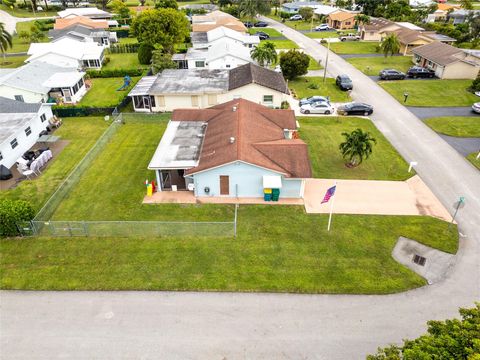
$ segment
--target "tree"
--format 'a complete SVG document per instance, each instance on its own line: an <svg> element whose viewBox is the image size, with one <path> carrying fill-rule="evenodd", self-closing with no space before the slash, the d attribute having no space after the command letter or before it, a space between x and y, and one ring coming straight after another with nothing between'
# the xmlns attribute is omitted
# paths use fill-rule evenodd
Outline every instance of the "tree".
<svg viewBox="0 0 480 360"><path fill-rule="evenodd" d="M284 22L291 17L291 14L287 12L283 11L282 10L279 14L279 16L282 20L282 22Z"/></svg>
<svg viewBox="0 0 480 360"><path fill-rule="evenodd" d="M24 43L28 43L30 39L30 33L27 31L23 30L18 33L18 37L23 40Z"/></svg>
<svg viewBox="0 0 480 360"><path fill-rule="evenodd" d="M427 321L428 326L427 333L414 340L404 340L403 346L398 346L392 345L383 349L379 348L377 354L368 356L367 360L390 360L439 359L453 359L476 360L480 359L480 304L477 302L476 307L469 309L460 309L461 320L456 319L441 321Z"/></svg>
<svg viewBox="0 0 480 360"><path fill-rule="evenodd" d="M311 20L314 14L314 9L310 7L301 7L298 12L302 17L305 21L307 21Z"/></svg>
<svg viewBox="0 0 480 360"><path fill-rule="evenodd" d="M355 4L361 8L362 8L362 13L370 16L374 16L377 9L380 6L386 1L382 0L356 0Z"/></svg>
<svg viewBox="0 0 480 360"><path fill-rule="evenodd" d="M145 65L149 65L151 62L152 56L152 52L154 49L153 45L145 43L141 43L138 49L138 59L140 64Z"/></svg>
<svg viewBox="0 0 480 360"><path fill-rule="evenodd" d="M173 9L153 9L144 11L133 20L131 27L131 31L137 38L139 42L150 44L154 46L158 44L162 46L165 52L169 53L173 53L176 44L184 42L189 35L189 23L186 17L180 12Z"/></svg>
<svg viewBox="0 0 480 360"><path fill-rule="evenodd" d="M229 6L232 5L232 0L218 0L218 5L220 8L224 8Z"/></svg>
<svg viewBox="0 0 480 360"><path fill-rule="evenodd" d="M356 23L357 27L359 25L365 24L369 24L370 22L370 16L363 14L357 14L354 19Z"/></svg>
<svg viewBox="0 0 480 360"><path fill-rule="evenodd" d="M111 1L112 0L97 0L97 4L101 6L102 10L106 10L107 8L107 7Z"/></svg>
<svg viewBox="0 0 480 360"><path fill-rule="evenodd" d="M117 14L117 19L120 20L124 20L128 21L130 18L130 10L126 4L123 1L119 0L113 0L111 6L115 14Z"/></svg>
<svg viewBox="0 0 480 360"><path fill-rule="evenodd" d="M264 0L260 1L256 0L239 0L238 4L239 8L240 16L247 18L254 18L258 14L266 15L270 14L271 10L271 4L270 0Z"/></svg>
<svg viewBox="0 0 480 360"><path fill-rule="evenodd" d="M276 63L278 59L276 51L275 46L272 42L262 42L261 44L251 51L251 56L253 60L257 61L260 66L267 66Z"/></svg>
<svg viewBox="0 0 480 360"><path fill-rule="evenodd" d="M387 35L382 41L380 45L381 50L384 55L385 59L390 55L391 56L398 53L400 49L400 43L396 34L392 33L392 34Z"/></svg>
<svg viewBox="0 0 480 360"><path fill-rule="evenodd" d="M45 38L46 37L44 32L42 32L38 26L34 25L33 24L30 28L30 34L29 38L30 42L39 42Z"/></svg>
<svg viewBox="0 0 480 360"><path fill-rule="evenodd" d="M336 7L341 8L348 9L352 9L353 5L353 1L351 0L336 0L335 5Z"/></svg>
<svg viewBox="0 0 480 360"><path fill-rule="evenodd" d="M342 154L343 158L348 160L348 166L353 167L357 166L361 164L364 158L367 159L372 154L373 144L376 144L376 139L372 137L369 132L364 132L358 128L350 133L344 132L341 134L345 137L345 141L340 144L339 148Z"/></svg>
<svg viewBox="0 0 480 360"><path fill-rule="evenodd" d="M177 0L158 0L155 4L155 8L158 9L164 8L164 9L168 8L177 10L178 9L178 5L176 1Z"/></svg>
<svg viewBox="0 0 480 360"><path fill-rule="evenodd" d="M308 72L309 62L310 64L310 59L308 55L294 49L280 54L280 66L283 74L286 79L292 80L299 76L304 75Z"/></svg>
<svg viewBox="0 0 480 360"><path fill-rule="evenodd" d="M22 200L13 200L5 199L0 201L0 237L15 236L19 235L17 224L19 222L28 221L32 220L35 216L35 212L33 208L29 202Z"/></svg>
<svg viewBox="0 0 480 360"><path fill-rule="evenodd" d="M461 6L461 7L465 9L466 10L471 10L473 9L473 5L471 0L461 0L459 1Z"/></svg>
<svg viewBox="0 0 480 360"><path fill-rule="evenodd" d="M11 34L6 31L4 23L0 23L0 50L3 56L5 62L6 53L7 49L12 47L12 38Z"/></svg>
<svg viewBox="0 0 480 360"><path fill-rule="evenodd" d="M156 74L166 69L173 69L178 68L177 63L175 63L172 59L171 55L162 53L161 49L153 51L153 52L151 61L153 74Z"/></svg>

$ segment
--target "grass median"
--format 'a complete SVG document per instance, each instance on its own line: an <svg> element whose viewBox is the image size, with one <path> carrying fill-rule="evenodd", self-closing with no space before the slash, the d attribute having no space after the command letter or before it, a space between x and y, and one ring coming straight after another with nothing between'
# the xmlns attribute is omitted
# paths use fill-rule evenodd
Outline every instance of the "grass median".
<svg viewBox="0 0 480 360"><path fill-rule="evenodd" d="M300 77L294 80L288 82L289 88L293 90L298 99L315 95L330 96L332 102L345 102L352 101L348 93L340 90L335 83L335 79L330 78L326 78L326 81L324 83L322 77Z"/></svg>
<svg viewBox="0 0 480 360"><path fill-rule="evenodd" d="M353 58L345 59L354 66L365 74L369 76L378 76L380 71L384 69L395 69L406 73L409 68L413 65L412 61L410 57L396 56L386 58L382 56L383 57Z"/></svg>

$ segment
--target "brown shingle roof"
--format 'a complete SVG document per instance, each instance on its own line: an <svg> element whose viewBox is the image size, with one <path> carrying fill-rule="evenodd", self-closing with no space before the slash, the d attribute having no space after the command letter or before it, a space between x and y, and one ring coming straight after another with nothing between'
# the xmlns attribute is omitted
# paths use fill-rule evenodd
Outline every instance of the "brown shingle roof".
<svg viewBox="0 0 480 360"><path fill-rule="evenodd" d="M432 43L417 47L412 50L412 54L413 53L437 64L443 66L456 62L462 59L464 52L461 50L450 45L439 42L432 42Z"/></svg>
<svg viewBox="0 0 480 360"><path fill-rule="evenodd" d="M172 121L203 121L208 123L198 166L188 170L188 175L236 161L242 161L277 172L281 173L290 178L306 178L312 176L307 146L302 140L296 139L289 140L284 138L284 129L296 130L296 121L294 112L290 110L276 110L242 99L236 99L229 102L206 109L183 109L175 110L172 115ZM235 138L234 143L229 142L231 137Z"/></svg>
<svg viewBox="0 0 480 360"><path fill-rule="evenodd" d="M328 16L331 20L344 21L348 19L354 18L356 15L356 14L344 11L339 10L339 11L332 13L331 12Z"/></svg>
<svg viewBox="0 0 480 360"><path fill-rule="evenodd" d="M229 71L229 91L252 83L258 84L289 95L288 87L284 79L282 74L248 62L247 64L240 66Z"/></svg>
<svg viewBox="0 0 480 360"><path fill-rule="evenodd" d="M388 26L394 25L394 22L391 21L383 18L371 18L369 23L363 25L364 29L368 31L380 30Z"/></svg>

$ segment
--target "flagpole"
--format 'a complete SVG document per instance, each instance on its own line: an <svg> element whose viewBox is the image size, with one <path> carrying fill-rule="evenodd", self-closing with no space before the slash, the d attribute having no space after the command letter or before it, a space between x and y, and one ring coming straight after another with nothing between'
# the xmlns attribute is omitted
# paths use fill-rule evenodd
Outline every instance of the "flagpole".
<svg viewBox="0 0 480 360"><path fill-rule="evenodd" d="M327 231L330 231L331 226L331 222L333 210L334 200L335 202L336 188L337 183L336 180L334 185L335 187L335 193L333 194L333 198L330 205L330 211L328 223Z"/></svg>

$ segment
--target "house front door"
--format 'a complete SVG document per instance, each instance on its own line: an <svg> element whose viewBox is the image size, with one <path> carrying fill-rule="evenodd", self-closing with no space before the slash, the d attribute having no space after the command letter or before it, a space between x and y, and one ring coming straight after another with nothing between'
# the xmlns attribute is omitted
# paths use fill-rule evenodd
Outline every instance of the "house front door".
<svg viewBox="0 0 480 360"><path fill-rule="evenodd" d="M221 175L220 178L220 195L229 195L229 176L225 176Z"/></svg>

